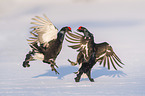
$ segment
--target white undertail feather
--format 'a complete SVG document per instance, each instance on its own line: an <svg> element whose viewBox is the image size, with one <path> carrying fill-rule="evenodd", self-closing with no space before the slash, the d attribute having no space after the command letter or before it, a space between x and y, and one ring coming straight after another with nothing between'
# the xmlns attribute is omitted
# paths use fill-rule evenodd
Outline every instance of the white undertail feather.
<svg viewBox="0 0 145 96"><path fill-rule="evenodd" d="M58 29L56 28L48 18L45 14L44 17L46 18L44 18L37 16L35 17L37 18L33 18L31 19L35 21L36 22L31 22L31 24L37 25L30 28L33 28L31 29L35 29L34 30L30 32L34 37L35 38L30 37L29 39L33 40L30 42L34 43L32 42L37 42L37 41L41 44L46 44L50 41L57 38Z"/></svg>
<svg viewBox="0 0 145 96"><path fill-rule="evenodd" d="M41 53L35 53L33 57L33 59L40 60L44 60L44 55Z"/></svg>
<svg viewBox="0 0 145 96"><path fill-rule="evenodd" d="M82 78L88 78L88 77L84 72L81 77Z"/></svg>

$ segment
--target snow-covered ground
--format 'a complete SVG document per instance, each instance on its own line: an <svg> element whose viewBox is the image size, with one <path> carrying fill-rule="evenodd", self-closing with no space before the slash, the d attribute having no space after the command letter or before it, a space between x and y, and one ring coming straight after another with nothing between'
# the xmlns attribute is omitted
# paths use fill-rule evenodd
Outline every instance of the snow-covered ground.
<svg viewBox="0 0 145 96"><path fill-rule="evenodd" d="M145 96L145 42L144 44L145 38L145 0L1 0L0 3L0 69L0 96L59 96L101 96ZM25 54L29 51L29 47L26 40L30 36L29 32L32 25L30 23L32 18L37 15L41 16L45 13L55 25L59 29L65 26L70 26L74 31L80 26L84 26L90 30L94 34L95 42L102 42L107 41L113 48L116 53L121 59L125 64L124 68L117 71L112 70L108 71L107 69L102 67L97 64L94 67L92 71L92 76L95 80L94 84L87 79L83 79L78 83L74 82L74 78L75 76L74 72L78 70L78 66L76 67L71 66L67 61L68 58L75 61L77 55L76 51L71 49L66 46L70 43L64 41L62 50L56 61L56 62L59 67L57 70L60 72L60 75L55 75L55 73L51 71L49 65L43 63L39 61L30 62L31 66L30 68L23 68L22 63L25 57Z"/></svg>

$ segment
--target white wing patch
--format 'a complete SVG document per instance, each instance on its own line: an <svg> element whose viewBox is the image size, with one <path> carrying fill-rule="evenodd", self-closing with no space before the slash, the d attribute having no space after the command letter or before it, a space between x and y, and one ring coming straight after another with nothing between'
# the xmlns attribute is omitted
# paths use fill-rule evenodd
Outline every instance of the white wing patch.
<svg viewBox="0 0 145 96"><path fill-rule="evenodd" d="M99 59L107 55L105 54L107 53L104 53L97 58L95 59Z"/></svg>
<svg viewBox="0 0 145 96"><path fill-rule="evenodd" d="M32 35L38 35L34 37L37 37L37 39L35 38L35 41L33 41L34 39L33 40L31 40L31 43L32 41L35 42L35 41L38 41L40 44L47 44L50 41L57 38L58 29L52 24L52 22L48 19L49 18L44 15L45 18L39 17L39 16L36 16L36 18L32 18L32 20L35 20L36 22L31 22L31 24L37 25L36 26L31 27L31 29L35 29L31 32ZM29 39L32 39L32 38L29 38ZM29 40L30 41L30 40Z"/></svg>

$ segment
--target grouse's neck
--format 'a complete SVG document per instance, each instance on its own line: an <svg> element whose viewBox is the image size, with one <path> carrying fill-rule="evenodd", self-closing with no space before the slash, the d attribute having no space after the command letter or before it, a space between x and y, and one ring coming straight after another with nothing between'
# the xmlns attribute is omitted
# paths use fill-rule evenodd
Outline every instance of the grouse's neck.
<svg viewBox="0 0 145 96"><path fill-rule="evenodd" d="M95 47L94 37L92 33L90 33L87 29L85 32L84 30L84 35L88 40L89 38L89 44L88 42L89 45L87 46L90 46L90 52L92 50L94 53L94 45Z"/></svg>
<svg viewBox="0 0 145 96"><path fill-rule="evenodd" d="M85 31L84 32L84 36L90 39L91 39L91 40L94 44L94 37L92 33L91 33L87 30Z"/></svg>
<svg viewBox="0 0 145 96"><path fill-rule="evenodd" d="M57 35L57 39L62 43L64 39L65 31L59 31Z"/></svg>
<svg viewBox="0 0 145 96"><path fill-rule="evenodd" d="M84 35L87 37L91 37L92 33L90 32L86 29L85 31L84 29Z"/></svg>
<svg viewBox="0 0 145 96"><path fill-rule="evenodd" d="M87 29L85 32L84 30L84 36L86 37L90 37L90 33Z"/></svg>

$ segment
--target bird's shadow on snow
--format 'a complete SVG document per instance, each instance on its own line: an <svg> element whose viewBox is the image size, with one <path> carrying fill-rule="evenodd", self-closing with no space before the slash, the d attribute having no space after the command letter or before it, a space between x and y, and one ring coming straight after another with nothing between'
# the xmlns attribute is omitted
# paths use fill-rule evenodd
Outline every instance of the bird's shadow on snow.
<svg viewBox="0 0 145 96"><path fill-rule="evenodd" d="M46 73L38 75L39 76L35 76L32 78L44 77L42 76L47 76L58 77L56 78L61 79L65 76L73 73L74 72L75 72L79 69L77 67L71 66L60 66L60 67L56 69L59 73L60 74L55 74L55 72L53 71L51 71L51 69L46 72Z"/></svg>
<svg viewBox="0 0 145 96"><path fill-rule="evenodd" d="M103 76L105 76L114 77L112 78L117 77L125 77L127 74L122 71L116 70L108 70L107 68L103 67L99 67L99 69L96 69L92 70L92 76L93 78L97 78Z"/></svg>
<svg viewBox="0 0 145 96"><path fill-rule="evenodd" d="M78 67L70 66L61 66L56 70L61 74L55 74L55 72L50 70L49 69L46 73L38 75L39 76L35 76L32 78L37 78L45 76L58 77L56 78L61 79L65 76L74 73L72 72L77 72L79 68ZM112 71L108 70L108 69L103 67L99 67L99 69L93 69L91 73L92 74L92 78L95 78L93 79L103 76L118 77L122 77L123 75L123 77L127 75L122 71L114 71L116 70Z"/></svg>

